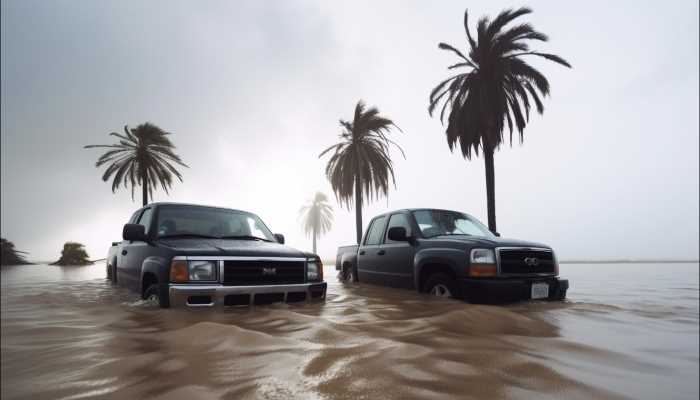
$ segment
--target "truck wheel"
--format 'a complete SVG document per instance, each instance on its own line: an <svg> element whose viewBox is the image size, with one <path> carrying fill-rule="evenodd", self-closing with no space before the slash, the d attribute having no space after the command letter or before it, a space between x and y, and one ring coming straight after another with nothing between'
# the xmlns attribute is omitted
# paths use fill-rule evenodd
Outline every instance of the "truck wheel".
<svg viewBox="0 0 700 400"><path fill-rule="evenodd" d="M107 278L112 284L116 284L116 271L114 267L110 265L108 265L107 268Z"/></svg>
<svg viewBox="0 0 700 400"><path fill-rule="evenodd" d="M354 268L351 266L346 266L348 265L344 266L341 272L340 277L341 280L347 282L357 282L357 279Z"/></svg>
<svg viewBox="0 0 700 400"><path fill-rule="evenodd" d="M446 274L440 273L432 274L424 285L424 292L437 297L454 298L460 297L459 288L456 281Z"/></svg>
<svg viewBox="0 0 700 400"><path fill-rule="evenodd" d="M143 295L143 299L152 302L157 302L161 308L169 308L169 300L167 292L165 293L161 293L160 288L158 284L151 284L146 290Z"/></svg>

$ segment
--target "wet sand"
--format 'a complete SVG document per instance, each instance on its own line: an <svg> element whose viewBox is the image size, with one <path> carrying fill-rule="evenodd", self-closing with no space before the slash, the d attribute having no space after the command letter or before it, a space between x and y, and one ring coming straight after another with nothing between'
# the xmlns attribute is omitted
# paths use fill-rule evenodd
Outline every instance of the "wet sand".
<svg viewBox="0 0 700 400"><path fill-rule="evenodd" d="M507 306L484 306L427 297L416 293L373 286L337 283L333 268L325 269L329 285L327 302L213 310L161 310L121 288L112 287L103 277L103 265L83 267L23 266L2 268L2 399L80 399L84 398L237 399L451 399L521 398L530 399L656 398L698 399L698 264L596 265L577 264L561 266L562 276L572 279L567 303L530 302Z"/></svg>

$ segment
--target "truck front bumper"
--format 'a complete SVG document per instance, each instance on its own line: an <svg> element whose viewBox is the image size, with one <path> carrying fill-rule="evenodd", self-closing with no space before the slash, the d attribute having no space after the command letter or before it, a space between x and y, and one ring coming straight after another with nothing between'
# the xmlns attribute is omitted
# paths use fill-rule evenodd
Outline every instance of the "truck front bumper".
<svg viewBox="0 0 700 400"><path fill-rule="evenodd" d="M548 278L513 278L491 279L463 279L460 281L461 285L461 293L465 300L470 302L487 303L493 303L510 302L531 299L531 288L533 283L546 283L549 287L549 296L545 300L561 300L565 299L569 284L568 279L561 279L557 277L552 277Z"/></svg>
<svg viewBox="0 0 700 400"><path fill-rule="evenodd" d="M280 285L240 286L229 286L217 284L209 285L187 284L170 284L168 290L170 305L175 306L202 307L268 304L278 302L295 302L325 299L327 286L326 282L313 283Z"/></svg>

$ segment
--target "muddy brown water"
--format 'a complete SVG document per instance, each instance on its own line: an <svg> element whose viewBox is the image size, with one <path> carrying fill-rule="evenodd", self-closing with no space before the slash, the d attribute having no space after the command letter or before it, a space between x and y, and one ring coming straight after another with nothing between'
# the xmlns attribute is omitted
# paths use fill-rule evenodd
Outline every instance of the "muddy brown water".
<svg viewBox="0 0 700 400"><path fill-rule="evenodd" d="M561 266L562 275L571 279L570 299L563 303L530 302L506 306L486 306L433 298L411 292L359 284L344 285L336 281L333 268L326 268L329 288L326 302L215 310L159 309L121 288L112 287L102 278L103 266L61 267L42 265L2 268L1 398L7 399L159 398L164 399L348 399L649 398L698 399L698 264L578 264Z"/></svg>

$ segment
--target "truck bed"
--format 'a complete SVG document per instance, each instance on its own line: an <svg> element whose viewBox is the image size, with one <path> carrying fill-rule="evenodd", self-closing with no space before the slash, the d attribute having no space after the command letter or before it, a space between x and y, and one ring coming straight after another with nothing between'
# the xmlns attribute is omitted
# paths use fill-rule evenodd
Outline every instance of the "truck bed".
<svg viewBox="0 0 700 400"><path fill-rule="evenodd" d="M335 265L336 270L340 270L341 268L341 259L344 254L357 254L358 249L358 245L347 245L349 246L344 246L338 247Z"/></svg>

